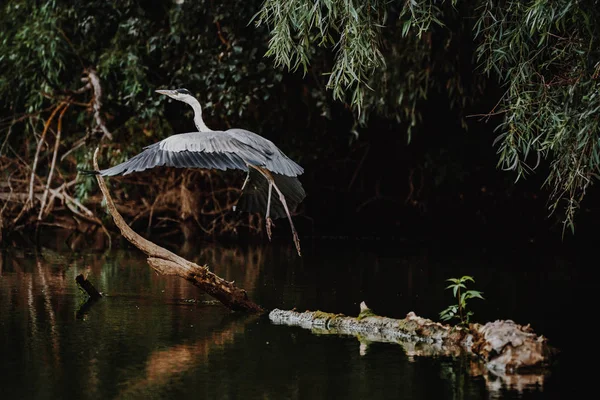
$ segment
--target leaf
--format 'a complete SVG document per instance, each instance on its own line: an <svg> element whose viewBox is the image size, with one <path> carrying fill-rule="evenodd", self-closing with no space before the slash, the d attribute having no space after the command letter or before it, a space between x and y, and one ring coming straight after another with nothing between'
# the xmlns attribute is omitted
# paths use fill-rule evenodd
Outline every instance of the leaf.
<svg viewBox="0 0 600 400"><path fill-rule="evenodd" d="M483 295L482 297L482 292L472 290L467 292L464 294L468 294L469 298L477 298L484 299Z"/></svg>

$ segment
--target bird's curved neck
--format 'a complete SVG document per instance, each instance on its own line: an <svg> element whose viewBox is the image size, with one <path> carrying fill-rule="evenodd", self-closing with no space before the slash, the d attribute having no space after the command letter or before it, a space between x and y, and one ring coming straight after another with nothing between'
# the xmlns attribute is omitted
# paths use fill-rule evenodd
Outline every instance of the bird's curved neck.
<svg viewBox="0 0 600 400"><path fill-rule="evenodd" d="M191 98L188 104L193 108L194 112L194 121L195 125L199 132L207 132L212 131L211 129L207 127L203 120L202 115L202 109L200 104L197 99L193 98Z"/></svg>

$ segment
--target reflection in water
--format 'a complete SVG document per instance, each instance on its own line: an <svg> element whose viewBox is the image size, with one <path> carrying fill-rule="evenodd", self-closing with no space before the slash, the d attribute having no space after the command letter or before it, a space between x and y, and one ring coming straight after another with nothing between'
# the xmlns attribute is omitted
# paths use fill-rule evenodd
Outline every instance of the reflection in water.
<svg viewBox="0 0 600 400"><path fill-rule="evenodd" d="M260 271L265 262L265 247L260 246L247 248L243 251L238 248L221 248L214 246L203 246L198 250L194 251L190 248L180 253L184 257L200 265L206 265L218 275L228 280L234 280L237 286L246 290L249 294L253 293L256 287Z"/></svg>
<svg viewBox="0 0 600 400"><path fill-rule="evenodd" d="M27 275L25 282L27 286L27 292L28 296L27 298L28 302L29 318L31 329L31 337L36 339L38 330L35 316L36 316L34 305L33 285L33 281L31 275Z"/></svg>
<svg viewBox="0 0 600 400"><path fill-rule="evenodd" d="M521 392L530 388L542 391L545 378L549 375L549 370L540 368L524 374L508 374L501 371L496 371L486 368L485 363L469 354L465 354L460 346L446 344L438 342L421 342L405 341L384 331L363 331L353 334L344 329L312 327L309 323L307 327L314 335L354 336L359 342L359 356L367 356L371 343L386 343L400 345L409 362L414 362L417 358L426 357L432 359L442 358L447 359L460 360L460 366L455 373L455 363L445 363L441 365L445 372L444 376L455 386L464 385L465 378L456 379L455 375L467 374L473 377L483 377L488 391L492 394L498 394L507 388ZM462 393L462 388L456 387L459 393Z"/></svg>
<svg viewBox="0 0 600 400"><path fill-rule="evenodd" d="M196 366L207 363L212 353L222 351L226 344L231 344L235 339L236 335L243 335L246 326L258 320L258 316L253 315L237 318L225 318L219 326L207 336L191 344L179 344L163 350L156 350L149 355L145 368L144 373L141 377L137 377L132 381L124 383L125 389L119 393L119 398L130 398L134 395L139 396L150 394L162 386L166 385L179 375L185 373Z"/></svg>
<svg viewBox="0 0 600 400"><path fill-rule="evenodd" d="M210 299L181 278L158 276L137 251L113 251L99 255L47 252L7 252L0 259L0 385L6 398L310 398L345 398L468 399L501 398L536 394L559 399L561 392L546 391L547 381L536 375L499 378L458 353L442 353L424 345L394 345L371 342L367 339L316 335L300 329L272 325L266 317L240 317L219 306L203 306L197 301ZM219 275L246 289L255 301L268 307L311 309L357 314L359 302L365 300L378 313L400 318L413 309L430 318L446 305L443 279L472 271L438 266L425 254L388 255L344 248L298 258L291 247L281 248L271 245L243 250L203 246L202 250L184 255L198 264L206 264ZM81 312L86 297L78 290L74 278L82 272L106 297ZM482 270L478 272L478 282L500 280L504 291L518 292L520 282ZM513 300L505 296L500 304L486 303L496 312L507 304L522 308L527 302L522 299ZM525 287L531 292L532 285L525 280ZM553 378L555 389L561 375Z"/></svg>
<svg viewBox="0 0 600 400"><path fill-rule="evenodd" d="M56 320L51 300L51 291L47 283L45 274L49 273L47 269L43 269L41 260L37 257L36 261L37 271L42 290L44 301L44 309L48 316L52 344L54 367L59 367L59 339L56 324ZM31 311L31 319L34 320L35 316L35 312L32 306ZM64 287L64 282L61 282L60 286Z"/></svg>
<svg viewBox="0 0 600 400"><path fill-rule="evenodd" d="M100 298L93 297L89 297L79 308L76 313L76 318L84 320L86 316L94 304L98 302Z"/></svg>

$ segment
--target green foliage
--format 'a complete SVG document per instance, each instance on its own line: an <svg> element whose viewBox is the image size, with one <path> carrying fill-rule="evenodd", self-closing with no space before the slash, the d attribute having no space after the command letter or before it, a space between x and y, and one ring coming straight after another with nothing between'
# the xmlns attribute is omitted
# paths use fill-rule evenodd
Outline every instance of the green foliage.
<svg viewBox="0 0 600 400"><path fill-rule="evenodd" d="M550 170L546 183L552 190L551 211L557 209L562 201L565 205L565 225L574 229L574 215L586 190L597 175L600 167L600 149L598 115L600 108L599 88L600 57L597 20L600 16L599 2L557 1L505 1L500 5L490 1L482 1L478 10L479 17L474 28L478 41L477 55L484 72L496 75L505 88L498 112L505 115L499 127L499 164L503 169L516 171L518 177L522 177L539 165L541 157L550 159Z"/></svg>
<svg viewBox="0 0 600 400"><path fill-rule="evenodd" d="M333 97L347 102L356 112L358 122L365 125L372 111L407 123L408 138L421 121L420 106L432 91L447 93L449 103L461 116L467 107L481 100L486 79L497 80L504 92L488 115L488 119L497 116L499 168L516 172L517 180L536 169L544 159L551 165L546 182L552 193L550 210L554 211L564 205L565 225L574 229L574 216L586 191L600 172L599 110L600 106L600 36L599 32L600 8L598 1L551 0L478 0L469 2L454 0L371 1L367 3L350 0L319 0L308 2L300 0L266 0L257 16L257 24L268 24L271 30L268 55L273 57L275 64L294 70L298 68L328 75L327 87L332 90ZM324 58L322 49L329 50L334 60Z"/></svg>
<svg viewBox="0 0 600 400"><path fill-rule="evenodd" d="M267 66L261 59L266 49L263 45L267 33L248 26L248 20L260 3L240 0L226 3L208 1L188 1L178 5L171 1L149 1L127 0L116 2L73 2L62 0L39 2L31 0L7 0L0 5L0 20L3 24L0 36L0 100L11 113L3 113L3 117L25 113L37 113L56 103L57 98L83 86L80 78L85 68L92 67L98 71L103 91L103 114L108 115L108 126L120 148L126 153L148 143L148 135L156 140L172 133L173 129L164 122L165 97L154 94L155 89L167 87L186 87L199 96L205 106L207 119L216 119L223 129L243 119L246 125L259 124L253 111L271 98L273 86L281 81L281 73ZM93 119L93 115L80 107L75 117L70 119L69 131L63 137L67 146L81 138ZM178 107L172 120L189 119L189 123L175 127L180 130L193 129L190 108ZM10 139L14 147L23 142L23 135L33 134L29 122L25 120ZM85 161L82 156L91 149L83 146L76 154L79 162ZM34 120L34 131L40 129L41 120Z"/></svg>
<svg viewBox="0 0 600 400"><path fill-rule="evenodd" d="M7 0L0 3L0 105L0 159L18 159L11 165L29 178L29 172L42 132L50 114L57 104L68 98L73 102L63 120L61 140L52 188L68 182L69 194L83 202L98 190L94 177L78 176L76 184L72 185L77 168L91 169L92 152L102 139L101 167L115 165L147 145L173 133L193 131L192 110L183 104L171 107L167 98L154 93L155 89L185 87L195 94L203 104L207 123L215 129L242 126L260 132L263 124L271 123L269 106L275 113L283 107L273 92L282 79L282 74L262 60L266 49L267 31L247 25L260 1L237 0L226 2L215 2L210 0L188 1L178 4L170 0L77 1L57 0L40 1L26 0ZM91 105L92 91L75 92L86 84L80 80L89 67L97 71L102 89L101 115L113 137L113 141L103 140L95 129L96 123ZM54 146L56 123L54 118L45 137L46 145L41 146L36 172L43 179L47 173ZM0 172L0 179L17 178L12 169ZM118 187L126 194L133 189L124 183Z"/></svg>
<svg viewBox="0 0 600 400"><path fill-rule="evenodd" d="M371 2L326 0L311 2L300 0L281 1L277 0L266 0L256 20L257 27L265 24L270 27L271 35L267 56L273 56L276 66L283 66L296 71L301 65L307 71L311 56L315 54L314 42L319 46L335 48L335 60L331 69L326 87L333 90L333 98L341 100L346 98L346 92L350 93L351 101L359 110L364 103L365 90L368 86L367 82L376 70L386 63L380 49L380 32L385 17L382 12L384 1Z"/></svg>
<svg viewBox="0 0 600 400"><path fill-rule="evenodd" d="M266 0L261 10L255 17L257 26L269 25L271 37L266 55L272 57L276 66L282 66L294 71L302 67L305 74L309 71L319 73L326 78L323 86L331 90L333 99L346 102L355 110L357 123L365 127L372 112L407 123L408 137L421 120L419 104L427 98L430 89L447 93L451 106L468 104L473 97L468 94L481 91L482 80L474 79L466 86L459 75L459 65L464 64L463 56L457 48L459 36L444 28L443 17L453 18L461 27L463 23L454 7L457 1L447 2L413 1L391 2L383 0L368 2L340 0L294 1ZM437 48L431 37L433 29L444 47Z"/></svg>
<svg viewBox="0 0 600 400"><path fill-rule="evenodd" d="M478 298L483 299L482 292L474 290L467 290L466 283L470 281L474 283L474 279L470 276L464 276L460 278L451 278L446 281L453 282L445 289L452 289L454 298L455 298L457 303L450 306L440 312L440 318L444 321L448 321L454 318L458 319L461 325L468 325L470 321L470 318L474 313L467 308L467 301L474 298Z"/></svg>
<svg viewBox="0 0 600 400"><path fill-rule="evenodd" d="M0 96L8 100L11 105L19 105L28 112L32 112L41 108L44 102L43 93L51 92L53 88L60 84L68 63L66 55L70 52L61 27L61 21L66 17L60 11L55 1L49 1L41 6L32 1L8 1L3 3L0 10L0 19L3 24L3 28L0 32L0 70L4 71L0 76ZM14 74L17 74L24 79L16 79Z"/></svg>
<svg viewBox="0 0 600 400"><path fill-rule="evenodd" d="M309 83L306 102L329 118L334 99L344 102L354 113L356 134L377 114L401 123L409 141L414 131L422 126L424 105L434 95L445 98L465 128L472 107L491 95L484 90L494 83L502 89L496 105L487 116L497 120L498 167L514 172L518 180L545 163L549 165L546 185L552 190L550 210L565 209L565 226L574 229L574 217L585 194L600 172L599 118L600 36L598 31L600 12L598 1L555 0L473 0L374 0L366 3L358 0L263 0L219 2L207 0L176 2L165 0L138 0L73 2L65 0L4 0L0 5L0 105L0 132L12 132L0 148L0 155L17 154L29 161L44 124L43 113L82 86L81 74L88 67L96 68L103 84L103 113L114 139L110 153L117 160L173 132L192 129L191 112L187 107L165 108L166 98L153 93L159 87L188 87L205 105L207 124L219 128L241 125L258 131L264 123L276 127L286 104L274 94L284 78L263 56L271 57L276 66L303 71ZM94 116L85 107L72 107L66 116L61 148L69 148L88 135ZM71 153L82 166L89 162L92 145L79 147Z"/></svg>

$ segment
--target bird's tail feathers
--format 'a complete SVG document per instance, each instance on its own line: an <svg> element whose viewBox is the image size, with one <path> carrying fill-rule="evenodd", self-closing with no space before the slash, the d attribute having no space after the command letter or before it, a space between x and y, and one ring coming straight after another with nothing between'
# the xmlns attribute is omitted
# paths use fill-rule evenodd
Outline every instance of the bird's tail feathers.
<svg viewBox="0 0 600 400"><path fill-rule="evenodd" d="M88 170L80 168L77 168L77 171L83 175L99 175L100 173L100 171L94 170Z"/></svg>

